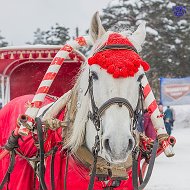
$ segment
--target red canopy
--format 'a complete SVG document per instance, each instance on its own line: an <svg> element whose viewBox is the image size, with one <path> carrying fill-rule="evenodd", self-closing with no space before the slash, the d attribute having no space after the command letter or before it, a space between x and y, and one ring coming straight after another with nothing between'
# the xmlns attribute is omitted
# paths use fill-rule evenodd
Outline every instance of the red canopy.
<svg viewBox="0 0 190 190"><path fill-rule="evenodd" d="M31 46L0 48L0 65L1 85L2 83L1 90L5 92L3 92L3 98L6 104L5 96L10 96L10 100L16 97L23 95L30 94L34 94L36 91L47 69L53 58L62 46L38 45L33 45ZM77 52L70 53L68 59L66 59L50 89L49 94L57 96L60 96L73 87L73 80L77 73L82 62L84 62L85 58L82 54L76 51Z"/></svg>

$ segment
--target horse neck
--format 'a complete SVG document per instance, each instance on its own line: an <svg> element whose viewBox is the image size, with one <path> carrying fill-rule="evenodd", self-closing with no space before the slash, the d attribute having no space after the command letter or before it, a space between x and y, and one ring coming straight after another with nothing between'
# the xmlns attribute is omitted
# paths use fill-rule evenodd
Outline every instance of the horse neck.
<svg viewBox="0 0 190 190"><path fill-rule="evenodd" d="M89 107L89 98L88 94L85 94L88 87L88 82L89 66L85 64L81 70L81 73L73 90L73 96L71 99L71 103L73 100L73 104L70 104L70 110L73 110L73 123L72 128L69 135L68 140L66 147L69 147L74 153L78 148L78 147L82 145L84 139L85 131L85 123L87 122L87 118Z"/></svg>

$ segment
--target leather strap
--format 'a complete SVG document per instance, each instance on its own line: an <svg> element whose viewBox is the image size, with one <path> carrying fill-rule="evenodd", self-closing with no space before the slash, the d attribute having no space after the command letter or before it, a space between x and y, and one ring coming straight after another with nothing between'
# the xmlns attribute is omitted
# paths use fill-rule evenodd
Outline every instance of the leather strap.
<svg viewBox="0 0 190 190"><path fill-rule="evenodd" d="M99 108L98 112L99 116L101 116L103 112L107 109L112 105L114 104L118 104L120 106L124 105L128 108L130 115L131 118L134 118L134 111L131 105L127 99L119 97L116 97L112 98L108 100Z"/></svg>
<svg viewBox="0 0 190 190"><path fill-rule="evenodd" d="M158 146L159 144L157 138L154 142L154 144L152 150L151 157L149 163L148 169L146 175L143 182L141 178L140 179L140 186L138 186L138 158L134 157L138 155L135 154L133 157L132 175L132 177L134 190L143 190L144 188L147 184L151 176L154 165L155 160Z"/></svg>
<svg viewBox="0 0 190 190"><path fill-rule="evenodd" d="M96 173L96 167L98 155L98 151L94 152L94 156L93 154L94 160L92 168L92 171L89 184L88 186L88 190L93 190L94 184Z"/></svg>
<svg viewBox="0 0 190 190"><path fill-rule="evenodd" d="M7 181L8 183L10 175L14 168L15 160L15 151L12 151L11 154L10 159L10 163L6 173L0 185L0 189L3 189L4 186Z"/></svg>
<svg viewBox="0 0 190 190"><path fill-rule="evenodd" d="M135 47L129 45L123 44L114 44L110 45L107 45L103 46L94 53L94 54L102 51L109 50L131 50L137 53L138 55L138 53Z"/></svg>
<svg viewBox="0 0 190 190"><path fill-rule="evenodd" d="M18 141L20 137L20 135L14 135L14 131L13 130L7 142L4 147L6 148L4 149L7 149L9 151L13 151L14 149L19 147L18 142Z"/></svg>
<svg viewBox="0 0 190 190"><path fill-rule="evenodd" d="M55 155L58 149L59 148L55 146L53 149L51 160L51 168L50 169L51 173L50 171L51 175L51 186L52 190L55 190L55 186L54 173L54 163Z"/></svg>
<svg viewBox="0 0 190 190"><path fill-rule="evenodd" d="M40 159L39 169L39 173L40 185L43 190L47 190L47 189L44 178L45 171L44 160L44 141L43 137L42 124L41 119L37 117L35 120L37 128L37 132L39 144L39 149L40 147L39 151Z"/></svg>

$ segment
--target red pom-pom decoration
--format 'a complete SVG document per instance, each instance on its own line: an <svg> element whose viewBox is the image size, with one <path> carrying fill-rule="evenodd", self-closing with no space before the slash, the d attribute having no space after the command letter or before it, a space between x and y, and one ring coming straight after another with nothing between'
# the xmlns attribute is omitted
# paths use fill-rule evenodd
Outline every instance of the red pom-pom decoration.
<svg viewBox="0 0 190 190"><path fill-rule="evenodd" d="M100 52L96 53L96 54L88 59L88 65L97 64L104 69L107 70L108 73L112 74L114 78L124 77L123 78L129 77L133 77L138 71L140 66L142 66L145 72L149 70L149 64L141 59L139 55L135 52L132 50L121 49L119 50L113 50L109 49L111 50L107 50ZM128 45L133 46L131 42L126 38L119 34L115 33L109 35L108 41L104 44L108 45L115 44L124 44Z"/></svg>

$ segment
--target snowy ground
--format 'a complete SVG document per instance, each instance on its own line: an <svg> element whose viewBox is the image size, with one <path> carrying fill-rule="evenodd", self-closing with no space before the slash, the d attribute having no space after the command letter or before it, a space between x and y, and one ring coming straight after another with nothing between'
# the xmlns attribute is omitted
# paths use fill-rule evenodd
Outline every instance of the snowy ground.
<svg viewBox="0 0 190 190"><path fill-rule="evenodd" d="M176 137L177 142L174 149L175 153L175 156L171 158L167 158L164 154L160 155L156 160L154 169L150 180L148 184L145 188L145 190L190 190L190 106L184 106L180 107L176 107L174 108L176 112L176 121L174 130L172 135Z"/></svg>

